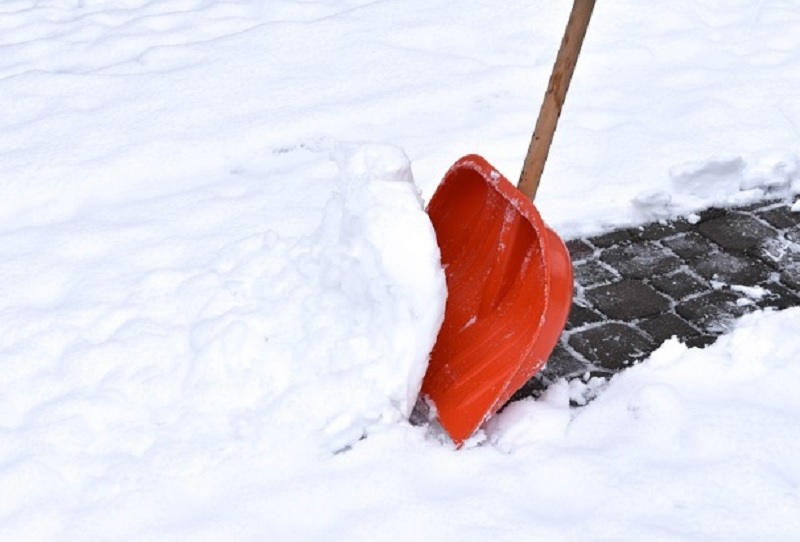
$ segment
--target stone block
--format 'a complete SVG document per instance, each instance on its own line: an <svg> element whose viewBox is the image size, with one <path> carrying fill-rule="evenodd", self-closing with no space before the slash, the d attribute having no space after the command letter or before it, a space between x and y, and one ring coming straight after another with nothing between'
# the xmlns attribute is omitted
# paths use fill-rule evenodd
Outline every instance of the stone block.
<svg viewBox="0 0 800 542"><path fill-rule="evenodd" d="M719 250L718 246L708 239L695 232L689 232L683 235L664 240L662 243L679 256L690 262L705 257Z"/></svg>
<svg viewBox="0 0 800 542"><path fill-rule="evenodd" d="M614 272L597 260L590 260L574 265L573 269L575 281L582 286L589 287L594 285L606 283L617 279L619 277Z"/></svg>
<svg viewBox="0 0 800 542"><path fill-rule="evenodd" d="M776 228L781 230L789 228L800 223L800 213L791 211L786 205L757 212L757 216L764 220Z"/></svg>
<svg viewBox="0 0 800 542"><path fill-rule="evenodd" d="M800 291L800 264L792 264L783 268L780 273L780 279L785 284L796 291Z"/></svg>
<svg viewBox="0 0 800 542"><path fill-rule="evenodd" d="M700 220L696 223L701 223L710 220L721 217L727 214L729 210L722 208L713 207L701 211L698 215Z"/></svg>
<svg viewBox="0 0 800 542"><path fill-rule="evenodd" d="M722 330L734 319L748 312L748 307L736 304L740 296L725 290L713 290L708 293L685 301L677 305L675 310L678 315L692 323L702 331L715 333Z"/></svg>
<svg viewBox="0 0 800 542"><path fill-rule="evenodd" d="M788 229L785 234L787 240L793 243L800 244L800 226L795 226Z"/></svg>
<svg viewBox="0 0 800 542"><path fill-rule="evenodd" d="M766 263L746 256L724 252L719 252L710 255L706 258L696 262L693 266L693 270L701 276L709 280L716 280L728 284L735 284L752 286L764 281L768 278L772 271Z"/></svg>
<svg viewBox="0 0 800 542"><path fill-rule="evenodd" d="M569 345L591 362L605 369L618 371L645 357L654 350L654 345L651 339L632 326L617 322L609 322L586 330L575 333L569 338Z"/></svg>
<svg viewBox="0 0 800 542"><path fill-rule="evenodd" d="M638 240L646 240L655 241L670 237L689 230L694 226L684 219L679 219L674 221L662 222L656 222L643 226L629 230L631 236Z"/></svg>
<svg viewBox="0 0 800 542"><path fill-rule="evenodd" d="M591 241L596 247L602 248L606 248L614 246L627 244L631 242L632 240L629 232L625 230L617 230L592 238Z"/></svg>
<svg viewBox="0 0 800 542"><path fill-rule="evenodd" d="M667 275L656 276L650 279L650 283L656 288L670 297L675 300L681 300L687 297L701 292L709 288L708 284L700 280L686 271L681 270Z"/></svg>
<svg viewBox="0 0 800 542"><path fill-rule="evenodd" d="M698 331L683 319L672 313L665 313L640 322L639 327L653 338L655 344L659 345L674 336L684 343L689 339L701 335Z"/></svg>
<svg viewBox="0 0 800 542"><path fill-rule="evenodd" d="M624 277L636 279L643 279L655 275L665 274L677 270L683 263L674 253L654 242L646 241L644 242L610 248L602 252L600 258L606 263L615 269Z"/></svg>
<svg viewBox="0 0 800 542"><path fill-rule="evenodd" d="M769 283L761 286L768 292L763 298L757 302L758 308L771 308L781 310L796 306L800 306L800 296L788 288L778 283Z"/></svg>
<svg viewBox="0 0 800 542"><path fill-rule="evenodd" d="M591 258L595 251L594 247L586 241L582 239L574 239L566 242L565 244L570 255L571 260L574 262L579 262Z"/></svg>
<svg viewBox="0 0 800 542"><path fill-rule="evenodd" d="M688 347L695 348L704 348L716 342L718 335L707 334L703 334L695 337L688 338L685 343Z"/></svg>
<svg viewBox="0 0 800 542"><path fill-rule="evenodd" d="M633 320L658 314L670 308L670 300L665 297L643 282L628 279L587 290L584 295L587 301L591 303L595 309L612 319L623 320Z"/></svg>
<svg viewBox="0 0 800 542"><path fill-rule="evenodd" d="M573 329L581 327L587 324L601 321L603 316L591 309L577 303L573 303L569 315L566 327L566 329Z"/></svg>
<svg viewBox="0 0 800 542"><path fill-rule="evenodd" d="M554 381L560 378L571 377L580 375L587 371L586 361L577 357L568 350L563 344L559 343L554 350L542 372L543 376L549 380Z"/></svg>
<svg viewBox="0 0 800 542"><path fill-rule="evenodd" d="M731 212L722 216L700 223L697 229L703 235L726 249L742 251L755 248L767 238L777 235L777 231L747 214L735 212Z"/></svg>

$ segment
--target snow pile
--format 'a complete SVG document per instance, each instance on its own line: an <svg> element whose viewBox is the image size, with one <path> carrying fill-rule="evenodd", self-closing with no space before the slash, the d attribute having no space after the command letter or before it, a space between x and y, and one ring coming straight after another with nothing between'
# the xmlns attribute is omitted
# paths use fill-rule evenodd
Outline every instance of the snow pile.
<svg viewBox="0 0 800 542"><path fill-rule="evenodd" d="M262 357L266 371L258 377L263 382L254 395L261 401L275 401L263 417L282 421L291 432L299 420L311 430L321 430L328 435L331 450L348 446L366 434L371 425L393 423L406 419L413 408L443 315L446 290L435 235L412 178L408 160L400 150L376 146L339 145L335 154L341 170L339 189L325 206L322 223L314 234L289 247L261 254L257 261L248 263L248 278L254 283L248 291L266 297L261 311L271 316L256 335L267 339ZM222 410L239 391L237 382L230 383L231 398L215 393L217 378L211 373L208 392L217 396ZM270 260L286 262L274 275L257 276ZM226 361L227 356L219 359L233 375L242 371Z"/></svg>
<svg viewBox="0 0 800 542"><path fill-rule="evenodd" d="M642 191L632 201L633 207L645 220L656 220L672 218L679 214L686 215L695 210L705 208L710 200L721 206L736 206L771 199L789 199L800 190L800 173L797 156L789 154L776 162L749 165L740 157L713 159L697 163L688 163L670 168L671 191Z"/></svg>
<svg viewBox="0 0 800 542"><path fill-rule="evenodd" d="M706 349L689 348L674 339L667 341L646 361L614 376L591 403L567 417L572 383L560 382L539 401L520 401L499 415L487 428L491 441L506 450L551 441L554 430L517 432L517 420L528 417L536 424L560 427L556 434L574 446L601 449L607 454L624 453L639 461L684 463L684 468L701 459L724 470L726 461L769 461L784 467L789 480L800 480L800 464L790 449L779 449L781 440L790 436L800 437L800 430L791 422L800 410L800 398L795 390L800 374L795 347L782 339L800 330L800 307L779 312L759 311L742 317L731 332ZM752 441L755 430L759 439Z"/></svg>
<svg viewBox="0 0 800 542"><path fill-rule="evenodd" d="M446 292L435 237L404 154L394 147L348 144L334 149L340 173L316 179L300 166L283 176L248 179L238 188L223 183L190 193L131 201L127 206L92 208L80 217L32 231L5 232L0 268L4 318L0 321L0 396L3 437L0 443L2 533L30 533L31 521L44 533L50 532L45 515L53 505L64 514L70 501L82 506L164 486L171 499L187 479L206 477L236 456L246 465L252 453L277 461L342 451L369 433L405 422L413 407L444 310ZM259 193L263 188L298 183L327 194L327 203L316 212L317 228L307 235L297 235L290 218L300 211L306 224L315 216L292 207L293 194L280 189ZM258 201L248 214L258 215L279 209L263 231L239 231L236 213L247 199Z"/></svg>
<svg viewBox="0 0 800 542"><path fill-rule="evenodd" d="M800 530L800 521L794 512L800 504L800 461L794 447L786 444L800 440L800 397L796 391L800 376L796 342L787 337L796 337L800 326L800 309L796 308L777 313L757 312L741 318L732 332L704 350L688 348L674 340L666 342L649 360L613 377L593 402L577 410L569 409L570 383L556 383L539 401L525 400L511 406L487 426L488 439L497 449L515 456L514 462L538 462L538 467L526 471L542 486L529 492L550 500L541 505L563 518L563 530L541 533L545 539L581 540L589 533L595 538L704 540L731 537L742 540L794 539ZM559 510L557 504L570 496L576 500ZM585 508L593 503L604 511L598 515Z"/></svg>

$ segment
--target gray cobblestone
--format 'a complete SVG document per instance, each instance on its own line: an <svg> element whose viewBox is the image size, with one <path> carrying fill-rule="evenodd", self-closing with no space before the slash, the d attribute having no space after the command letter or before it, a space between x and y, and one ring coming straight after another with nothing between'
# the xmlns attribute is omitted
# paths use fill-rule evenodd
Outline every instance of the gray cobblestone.
<svg viewBox="0 0 800 542"><path fill-rule="evenodd" d="M574 303L572 304L569 319L567 323L567 329L572 329L578 327L582 327L588 324L599 322L606 318L598 312L588 307Z"/></svg>
<svg viewBox="0 0 800 542"><path fill-rule="evenodd" d="M566 245L572 259L573 263L578 263L587 259L593 256L595 249L587 241L580 239L576 239L567 242Z"/></svg>
<svg viewBox="0 0 800 542"><path fill-rule="evenodd" d="M620 370L630 365L642 356L654 349L653 341L633 326L618 322L608 322L573 334L569 340L569 344L587 359L592 360L600 367L616 371Z"/></svg>
<svg viewBox="0 0 800 542"><path fill-rule="evenodd" d="M747 299L728 290L713 290L677 305L675 311L679 316L701 328L712 331L722 331L730 321L747 312L747 306L738 304L740 299Z"/></svg>
<svg viewBox="0 0 800 542"><path fill-rule="evenodd" d="M791 211L788 206L783 206L763 211L757 213L758 216L776 228L781 229L789 228L797 224L797 213Z"/></svg>
<svg viewBox="0 0 800 542"><path fill-rule="evenodd" d="M585 296L599 312L610 318L620 320L633 320L656 315L670 309L670 302L668 298L657 292L650 286L642 281L626 279L594 288L585 292Z"/></svg>
<svg viewBox="0 0 800 542"><path fill-rule="evenodd" d="M716 252L697 262L693 268L698 274L707 279L727 283L752 286L766 280L771 273L771 269L763 262L757 261L745 256L729 252Z"/></svg>
<svg viewBox="0 0 800 542"><path fill-rule="evenodd" d="M691 338L698 337L701 333L685 320L674 313L665 313L640 322L639 327L652 337L656 345L660 344L672 337L676 337L680 340L684 341Z"/></svg>
<svg viewBox="0 0 800 542"><path fill-rule="evenodd" d="M761 222L750 215L738 212L723 215L699 224L697 229L700 233L725 249L742 251L754 248L764 240L775 236L777 231Z"/></svg>
<svg viewBox="0 0 800 542"><path fill-rule="evenodd" d="M596 260L589 260L573 266L576 282L583 287L589 287L595 285L606 283L619 278L619 275L605 265Z"/></svg>
<svg viewBox="0 0 800 542"><path fill-rule="evenodd" d="M651 241L645 241L638 243L634 243L623 246L607 248L600 256L601 260L610 266L618 270L620 274L627 278L644 279L656 274L664 274L677 270L682 263L679 257L659 244Z"/></svg>
<svg viewBox="0 0 800 542"><path fill-rule="evenodd" d="M704 281L685 270L680 270L674 273L666 275L658 275L651 278L650 283L663 293L675 300L681 300L689 296L700 293L708 288L708 284Z"/></svg>
<svg viewBox="0 0 800 542"><path fill-rule="evenodd" d="M706 257L710 254L720 249L710 240L695 232L689 232L687 233L664 241L663 244L669 248L680 257L690 263L700 258Z"/></svg>

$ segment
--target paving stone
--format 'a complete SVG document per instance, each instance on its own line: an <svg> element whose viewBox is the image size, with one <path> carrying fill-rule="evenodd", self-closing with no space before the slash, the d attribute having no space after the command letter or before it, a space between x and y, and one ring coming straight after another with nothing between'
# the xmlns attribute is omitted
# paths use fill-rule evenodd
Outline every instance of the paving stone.
<svg viewBox="0 0 800 542"><path fill-rule="evenodd" d="M581 374L587 371L586 361L578 358L563 345L559 342L556 346L545 367L542 371L544 377L552 381L562 378Z"/></svg>
<svg viewBox="0 0 800 542"><path fill-rule="evenodd" d="M576 263L592 257L595 251L594 247L584 240L580 239L576 239L565 242L567 248L573 263Z"/></svg>
<svg viewBox="0 0 800 542"><path fill-rule="evenodd" d="M544 368L530 380L510 398L509 403L529 397L537 397L551 384L561 378L577 378L586 373L592 367L586 360L575 355L560 341L553 350Z"/></svg>
<svg viewBox="0 0 800 542"><path fill-rule="evenodd" d="M616 274L597 260L591 260L574 265L573 270L575 279L581 286L588 287L609 282L618 278Z"/></svg>
<svg viewBox="0 0 800 542"><path fill-rule="evenodd" d="M640 322L639 327L647 333L653 338L655 344L659 345L674 336L684 343L690 338L699 336L700 334L696 329L683 319L672 313L665 313Z"/></svg>
<svg viewBox="0 0 800 542"><path fill-rule="evenodd" d="M800 297L791 290L780 284L776 283L769 283L762 286L767 292L763 299L759 300L756 305L760 308L773 308L777 310L781 310L796 306L800 306Z"/></svg>
<svg viewBox="0 0 800 542"><path fill-rule="evenodd" d="M662 241L664 245L671 249L674 253L690 262L698 259L707 257L708 255L719 251L719 247L707 238L695 232L689 232L684 235Z"/></svg>
<svg viewBox="0 0 800 542"><path fill-rule="evenodd" d="M573 329L581 327L587 324L601 321L604 317L595 311L589 308L573 302L569 315L566 327L566 329Z"/></svg>
<svg viewBox="0 0 800 542"><path fill-rule="evenodd" d="M532 397L539 397L547 388L552 382L544 376L544 369L524 384L520 389L515 392L506 404L499 410L501 411L510 403Z"/></svg>
<svg viewBox="0 0 800 542"><path fill-rule="evenodd" d="M656 315L671 308L669 299L657 292L651 287L640 281L626 279L621 281L587 290L584 295L587 300L599 311L611 319L630 320Z"/></svg>
<svg viewBox="0 0 800 542"><path fill-rule="evenodd" d="M785 234L786 239L791 242L800 244L800 226L795 226L795 227L788 229Z"/></svg>
<svg viewBox="0 0 800 542"><path fill-rule="evenodd" d="M614 322L609 322L583 331L577 332L570 336L569 343L575 350L589 360L602 368L618 371L643 358L654 349L654 344L649 338L633 327L622 323Z"/></svg>
<svg viewBox="0 0 800 542"><path fill-rule="evenodd" d="M796 291L800 290L800 245L781 238L771 240L763 244L761 254L761 258L769 264L775 269L777 278L787 287Z"/></svg>
<svg viewBox="0 0 800 542"><path fill-rule="evenodd" d="M700 223L697 228L700 233L726 249L742 251L755 248L765 239L778 234L778 232L749 215L737 212L728 214Z"/></svg>
<svg viewBox="0 0 800 542"><path fill-rule="evenodd" d="M683 263L676 255L653 242L647 241L645 242L610 248L603 251L600 257L603 261L615 269L626 278L643 279L655 275L665 274L676 270Z"/></svg>
<svg viewBox="0 0 800 542"><path fill-rule="evenodd" d="M735 318L739 317L748 312L747 308L736 304L740 296L729 291L723 290L713 290L708 293L685 301L677 305L675 310L678 315L691 322L704 331L711 331L719 328Z"/></svg>
<svg viewBox="0 0 800 542"><path fill-rule="evenodd" d="M800 222L800 213L792 212L789 207L781 206L782 207L773 208L763 211L757 212L758 216L776 228L781 230L789 228L796 225Z"/></svg>
<svg viewBox="0 0 800 542"><path fill-rule="evenodd" d="M756 256L778 270L781 268L796 261L800 262L800 246L782 237L773 238L765 240L760 246Z"/></svg>
<svg viewBox="0 0 800 542"><path fill-rule="evenodd" d="M705 283L686 271L681 270L667 275L655 276L649 281L654 287L676 300L680 300L708 289L709 285Z"/></svg>
<svg viewBox="0 0 800 542"><path fill-rule="evenodd" d="M792 229L785 231L782 236L765 241L761 246L757 256L778 271L782 272L788 272L789 278L794 274L792 271L800 265L800 229L796 232ZM796 235L797 239L790 238L790 234ZM791 286L797 288L796 284L792 282Z"/></svg>
<svg viewBox="0 0 800 542"><path fill-rule="evenodd" d="M662 223L657 222L641 227L632 230L628 230L631 236L638 240L647 240L654 241L663 239L689 230L692 226L689 222L684 219L681 219Z"/></svg>
<svg viewBox="0 0 800 542"><path fill-rule="evenodd" d="M783 283L796 290L800 290L800 262L786 265L780 273L780 278Z"/></svg>
<svg viewBox="0 0 800 542"><path fill-rule="evenodd" d="M632 239L628 231L624 230L617 230L619 231L614 231L592 238L591 241L596 247L603 248L622 245L630 243Z"/></svg>
<svg viewBox="0 0 800 542"><path fill-rule="evenodd" d="M696 337L692 337L688 338L685 342L686 346L693 348L704 348L714 343L718 339L719 335L703 334Z"/></svg>
<svg viewBox="0 0 800 542"><path fill-rule="evenodd" d="M785 203L781 202L777 200L768 200L763 201L759 201L741 206L736 208L737 211L750 212L759 212L769 210L775 208L779 206L785 206Z"/></svg>
<svg viewBox="0 0 800 542"><path fill-rule="evenodd" d="M700 212L698 215L699 217L698 224L706 221L711 220L726 215L728 212L728 210L723 208L710 208Z"/></svg>
<svg viewBox="0 0 800 542"><path fill-rule="evenodd" d="M592 369L587 371L580 376L585 383L594 378L598 378L609 379L615 375L618 371L607 369L600 367L595 367Z"/></svg>
<svg viewBox="0 0 800 542"><path fill-rule="evenodd" d="M724 252L710 254L707 258L696 263L694 270L703 277L710 280L715 280L730 284L753 286L766 280L772 271L767 265L750 257Z"/></svg>

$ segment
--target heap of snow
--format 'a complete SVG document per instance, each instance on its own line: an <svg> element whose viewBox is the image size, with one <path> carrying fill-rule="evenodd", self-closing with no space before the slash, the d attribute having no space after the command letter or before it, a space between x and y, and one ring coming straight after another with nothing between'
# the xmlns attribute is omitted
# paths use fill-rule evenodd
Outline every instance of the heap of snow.
<svg viewBox="0 0 800 542"><path fill-rule="evenodd" d="M262 253L247 274L263 304L262 315L268 315L254 331L254 337L265 337L253 369L262 384L254 392L261 404L270 403L266 418L284 421L287 427L302 424L325 435L330 449L341 449L362 437L374 426L406 419L414 405L444 311L446 289L433 227L425 213L405 155L393 147L339 144L334 154L340 169L338 189L325 206L323 219L315 233L292 246L278 245ZM261 275L259 270L275 259L285 263L273 274ZM234 396L242 391L234 384L229 388ZM220 407L230 403L231 398L223 398Z"/></svg>
<svg viewBox="0 0 800 542"><path fill-rule="evenodd" d="M339 145L334 154L341 170L316 179L300 166L270 180L251 177L209 185L194 191L87 209L82 215L41 228L34 246L27 231L5 234L6 257L0 266L2 296L0 408L0 467L12 467L2 485L14 491L14 498L3 508L7 513L33 507L43 495L87 495L104 500L152 484L189 479L217 464L252 453L272 458L327 454L346 448L368 433L405 422L413 406L444 311L446 292L437 243L404 154L393 146ZM304 186L309 207L297 210L293 193ZM314 191L327 194L327 202L315 208Z"/></svg>

